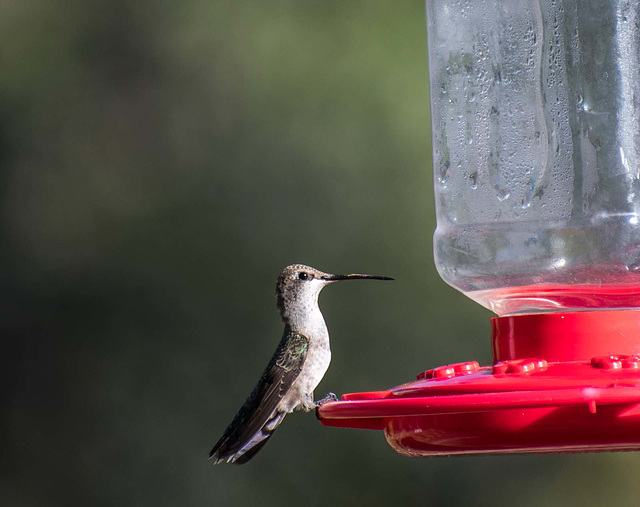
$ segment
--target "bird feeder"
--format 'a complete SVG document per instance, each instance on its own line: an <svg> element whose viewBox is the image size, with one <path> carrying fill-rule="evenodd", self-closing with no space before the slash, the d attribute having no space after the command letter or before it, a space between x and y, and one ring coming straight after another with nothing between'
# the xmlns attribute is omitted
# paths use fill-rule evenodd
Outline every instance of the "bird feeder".
<svg viewBox="0 0 640 507"><path fill-rule="evenodd" d="M416 381L381 391L347 394L318 408L318 417L327 426L383 430L389 444L398 452L411 456L532 452L568 452L640 449L640 30L640 2L566 0L533 2L521 0L426 0L432 113L433 156L437 219L434 246L437 269L446 282L498 315L492 322L493 365L482 366L474 361L441 366L418 373Z"/></svg>

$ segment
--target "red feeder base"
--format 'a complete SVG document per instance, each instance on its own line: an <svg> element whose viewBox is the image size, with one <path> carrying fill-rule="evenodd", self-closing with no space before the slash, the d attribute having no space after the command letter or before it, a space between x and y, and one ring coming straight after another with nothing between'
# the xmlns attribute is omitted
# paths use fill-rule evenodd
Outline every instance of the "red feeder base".
<svg viewBox="0 0 640 507"><path fill-rule="evenodd" d="M442 366L419 374L418 380L386 391L346 394L341 401L325 403L317 410L320 421L327 426L384 430L388 442L399 453L411 456L533 452L539 453L629 450L640 449L640 310L617 310L513 316L493 319L493 346L495 365L484 367L472 362Z"/></svg>

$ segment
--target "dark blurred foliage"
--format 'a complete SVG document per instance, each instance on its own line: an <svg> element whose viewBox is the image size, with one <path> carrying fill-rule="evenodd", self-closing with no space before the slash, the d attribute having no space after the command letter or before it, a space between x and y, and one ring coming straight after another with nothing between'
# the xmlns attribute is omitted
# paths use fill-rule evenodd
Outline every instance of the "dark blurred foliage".
<svg viewBox="0 0 640 507"><path fill-rule="evenodd" d="M423 3L416 1L297 1L137 0L1 0L0 5L0 282L3 386L1 428L0 503L7 506L130 505L490 505L517 501L519 506L631 503L640 493L636 454L408 459L393 453L379 432L323 428L312 414L291 414L266 448L249 465L212 467L205 457L253 386L281 336L273 295L274 279L284 265L297 261L335 272L361 271L397 277L394 283L357 283L328 288L320 300L332 337L334 360L317 395L382 389L411 380L419 371L450 362L475 359L489 363L489 313L445 285L436 274L431 253L435 224L431 182L426 41Z"/></svg>

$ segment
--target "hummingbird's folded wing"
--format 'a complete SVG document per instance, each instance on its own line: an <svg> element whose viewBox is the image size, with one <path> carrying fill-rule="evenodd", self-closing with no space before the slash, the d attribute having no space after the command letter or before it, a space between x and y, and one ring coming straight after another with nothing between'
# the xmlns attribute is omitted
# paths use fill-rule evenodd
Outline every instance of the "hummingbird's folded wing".
<svg viewBox="0 0 640 507"><path fill-rule="evenodd" d="M252 455L249 450L255 447L264 445L267 439L280 423L286 412L281 413L277 411L278 406L299 375L307 355L309 344L309 338L301 333L291 331L287 326L277 350L252 393L238 412L220 440L214 447L210 454L210 458L216 458L216 462L227 461L234 462L246 453ZM249 456L239 462L247 461Z"/></svg>

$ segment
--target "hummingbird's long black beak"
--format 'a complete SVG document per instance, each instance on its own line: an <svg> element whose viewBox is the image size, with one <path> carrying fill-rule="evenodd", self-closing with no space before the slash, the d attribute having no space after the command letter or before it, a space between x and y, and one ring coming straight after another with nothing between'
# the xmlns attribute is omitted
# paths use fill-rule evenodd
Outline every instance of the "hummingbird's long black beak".
<svg viewBox="0 0 640 507"><path fill-rule="evenodd" d="M330 275L322 276L323 281L324 280L333 282L334 281L346 280L361 279L390 280L394 280L394 278L382 276L378 276L365 274L345 274L343 275Z"/></svg>

